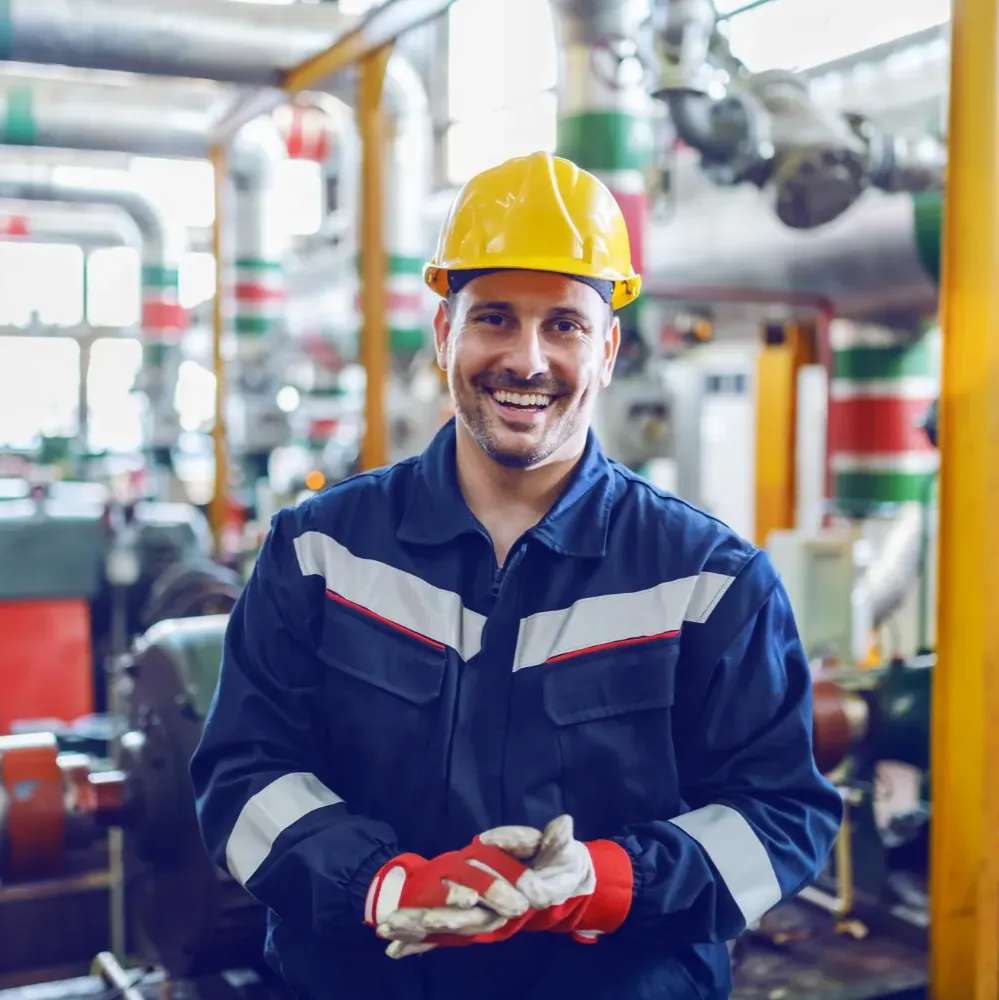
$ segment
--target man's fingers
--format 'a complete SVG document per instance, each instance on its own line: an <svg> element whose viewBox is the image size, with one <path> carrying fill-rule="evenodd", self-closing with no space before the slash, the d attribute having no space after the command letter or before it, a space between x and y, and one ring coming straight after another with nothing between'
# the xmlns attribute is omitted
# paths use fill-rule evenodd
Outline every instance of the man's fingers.
<svg viewBox="0 0 999 1000"><path fill-rule="evenodd" d="M499 848L521 860L530 860L538 849L542 839L542 832L531 827L521 826L506 826L490 830L480 835L480 841L485 844Z"/></svg>
<svg viewBox="0 0 999 1000"><path fill-rule="evenodd" d="M424 940L428 933L423 921L424 915L428 910L415 908L405 908L396 910L378 924L376 932L378 936L386 939L410 942L419 942Z"/></svg>

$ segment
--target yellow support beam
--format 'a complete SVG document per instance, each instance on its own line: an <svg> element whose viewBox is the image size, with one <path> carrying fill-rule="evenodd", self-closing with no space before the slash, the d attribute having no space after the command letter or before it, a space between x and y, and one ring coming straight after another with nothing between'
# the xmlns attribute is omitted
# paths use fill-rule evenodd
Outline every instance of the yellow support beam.
<svg viewBox="0 0 999 1000"><path fill-rule="evenodd" d="M223 347L225 330L226 272L224 237L228 222L227 175L228 155L225 146L214 146L209 153L214 172L214 216L212 232L212 250L215 262L215 290L212 312L212 352L215 381L215 415L212 430L215 470L213 495L209 508L209 521L217 556L221 554L223 532L228 515L229 495L229 469L226 419L226 374Z"/></svg>
<svg viewBox="0 0 999 1000"><path fill-rule="evenodd" d="M995 1000L999 993L999 736L999 472L999 122L999 0L953 0L948 171L944 230L941 310L944 341L940 420L941 479L940 484L938 663L934 675L931 748L932 814L930 889L930 995L937 1000Z"/></svg>
<svg viewBox="0 0 999 1000"><path fill-rule="evenodd" d="M382 101L383 83L392 46L387 46L362 60L359 71L357 120L361 143L361 174L362 178L360 228L362 312L361 356L366 375L365 404L365 432L361 450L361 470L369 470L387 464L387 437L385 407L385 391L388 373L387 312L387 263L384 244L385 170L387 155L386 121Z"/></svg>
<svg viewBox="0 0 999 1000"><path fill-rule="evenodd" d="M790 323L782 331L783 339L773 338L774 327L765 331L766 340L758 356L756 376L755 519L755 542L764 547L771 531L793 529L796 518L796 439L798 374L801 367L813 361L815 353L814 333L805 327Z"/></svg>

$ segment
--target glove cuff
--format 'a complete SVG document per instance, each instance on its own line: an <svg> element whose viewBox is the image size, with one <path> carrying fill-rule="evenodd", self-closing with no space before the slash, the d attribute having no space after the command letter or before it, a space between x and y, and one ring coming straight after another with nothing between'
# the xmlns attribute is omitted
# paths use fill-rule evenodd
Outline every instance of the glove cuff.
<svg viewBox="0 0 999 1000"><path fill-rule="evenodd" d="M376 926L398 907L405 883L409 875L419 867L427 863L423 857L415 854L402 854L385 863L376 873L369 886L365 900L364 923L370 926Z"/></svg>
<svg viewBox="0 0 999 1000"><path fill-rule="evenodd" d="M573 932L591 940L598 934L611 933L619 928L627 917L632 904L634 884L634 874L630 857L620 845L610 840L599 840L585 843L590 855L596 878L595 892L589 896L573 922Z"/></svg>

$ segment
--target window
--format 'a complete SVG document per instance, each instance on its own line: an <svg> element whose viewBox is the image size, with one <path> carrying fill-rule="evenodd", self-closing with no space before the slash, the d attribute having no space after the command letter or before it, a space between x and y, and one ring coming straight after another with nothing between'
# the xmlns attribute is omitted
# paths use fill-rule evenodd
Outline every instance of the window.
<svg viewBox="0 0 999 1000"><path fill-rule="evenodd" d="M323 220L324 196L324 180L321 164L308 160L287 160L282 163L278 176L278 195L281 204L280 215L290 236L312 235L318 231Z"/></svg>
<svg viewBox="0 0 999 1000"><path fill-rule="evenodd" d="M131 160L130 172L142 189L155 193L159 204L170 219L187 227L202 228L211 226L214 218L214 169L207 160L189 160L136 157Z"/></svg>
<svg viewBox="0 0 999 1000"><path fill-rule="evenodd" d="M0 341L0 420L0 446L25 449L37 446L40 436L72 436L78 432L79 370L79 346L75 340L65 337L37 337L1 336Z"/></svg>
<svg viewBox="0 0 999 1000"><path fill-rule="evenodd" d="M7 242L0 244L0 325L25 327L36 321L44 325L61 326L75 326L83 321L83 254L80 247L72 245Z"/></svg>
<svg viewBox="0 0 999 1000"><path fill-rule="evenodd" d="M140 448L143 441L144 399L131 391L141 364L141 343L135 338L101 338L93 341L87 377L88 403L88 445L94 451L130 452Z"/></svg>
<svg viewBox="0 0 999 1000"><path fill-rule="evenodd" d="M87 315L89 324L99 327L128 327L138 323L141 315L141 264L138 252L133 247L111 247L98 250L90 254L88 265Z"/></svg>
<svg viewBox="0 0 999 1000"><path fill-rule="evenodd" d="M448 102L447 169L449 183L460 184L477 171L510 157L542 149L554 152L556 140L557 105L554 90L557 82L558 68L554 17L549 0L457 0L449 10Z"/></svg>
<svg viewBox="0 0 999 1000"><path fill-rule="evenodd" d="M776 68L798 70L808 69L920 31L947 22L950 17L950 0L771 0L771 2L737 15L723 24L734 54L753 72Z"/></svg>
<svg viewBox="0 0 999 1000"><path fill-rule="evenodd" d="M190 310L214 297L215 289L215 261L212 253L196 252L189 252L182 258L179 269L179 303L185 309Z"/></svg>

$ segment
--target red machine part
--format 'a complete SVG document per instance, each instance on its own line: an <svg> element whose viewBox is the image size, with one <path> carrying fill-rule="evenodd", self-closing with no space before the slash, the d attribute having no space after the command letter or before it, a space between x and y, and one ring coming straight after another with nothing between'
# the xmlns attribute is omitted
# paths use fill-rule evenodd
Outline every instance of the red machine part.
<svg viewBox="0 0 999 1000"><path fill-rule="evenodd" d="M3 837L6 856L2 868L15 880L53 875L61 868L65 847L65 800L63 774L58 762L58 747L53 734L42 733L4 739L0 756L0 789L6 809Z"/></svg>
<svg viewBox="0 0 999 1000"><path fill-rule="evenodd" d="M0 736L10 733L12 723L21 720L59 720L68 722L93 712L93 674L89 607L84 600L56 599L0 602L0 703Z"/></svg>
<svg viewBox="0 0 999 1000"><path fill-rule="evenodd" d="M869 715L866 702L855 693L845 690L831 680L818 679L813 683L813 744L815 760L820 771L825 774L836 768L866 735L869 722Z"/></svg>

